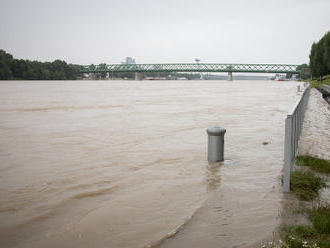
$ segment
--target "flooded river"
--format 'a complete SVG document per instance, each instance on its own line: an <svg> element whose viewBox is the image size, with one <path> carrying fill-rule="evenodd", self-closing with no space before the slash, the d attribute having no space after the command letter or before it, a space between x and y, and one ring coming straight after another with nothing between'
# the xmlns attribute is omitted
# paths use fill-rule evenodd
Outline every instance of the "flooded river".
<svg viewBox="0 0 330 248"><path fill-rule="evenodd" d="M293 106L299 95L296 91L297 82L251 81L137 81L83 81L15 82L7 81L0 84L0 247L77 247L81 248L138 247L246 247L269 237L277 224L282 198L280 178L283 161L284 122L287 113ZM225 162L221 164L207 165L207 127L217 125L225 127Z"/></svg>

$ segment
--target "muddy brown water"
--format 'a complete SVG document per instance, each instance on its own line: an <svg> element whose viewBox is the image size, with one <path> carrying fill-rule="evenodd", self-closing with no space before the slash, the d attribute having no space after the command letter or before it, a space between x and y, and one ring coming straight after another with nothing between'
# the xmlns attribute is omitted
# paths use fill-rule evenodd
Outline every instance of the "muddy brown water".
<svg viewBox="0 0 330 248"><path fill-rule="evenodd" d="M279 180L283 163L284 118L301 94L296 92L297 82L251 81L138 81L55 81L43 82L7 81L0 83L0 239L1 247L186 247L244 247L268 237L278 223L278 215L283 197ZM208 165L206 127L220 125L227 129L225 137L225 163Z"/></svg>

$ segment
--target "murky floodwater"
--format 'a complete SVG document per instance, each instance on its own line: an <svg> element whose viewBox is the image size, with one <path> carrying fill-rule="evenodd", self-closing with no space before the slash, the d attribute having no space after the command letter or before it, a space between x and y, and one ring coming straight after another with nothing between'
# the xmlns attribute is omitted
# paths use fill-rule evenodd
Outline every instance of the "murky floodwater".
<svg viewBox="0 0 330 248"><path fill-rule="evenodd" d="M277 221L282 197L279 179L282 167L284 130L284 119L298 97L295 82L253 81L154 81L150 82L106 81L52 82L0 82L0 247L143 247L151 245L160 245L166 247L238 247L247 246L271 235ZM225 138L225 164L208 166L206 154L207 137L205 128L215 125L224 126L227 130Z"/></svg>

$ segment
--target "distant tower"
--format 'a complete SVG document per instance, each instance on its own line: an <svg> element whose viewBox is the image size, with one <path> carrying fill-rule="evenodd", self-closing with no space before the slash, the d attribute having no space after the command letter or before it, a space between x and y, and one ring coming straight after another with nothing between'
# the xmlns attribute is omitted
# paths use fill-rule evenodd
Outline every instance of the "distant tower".
<svg viewBox="0 0 330 248"><path fill-rule="evenodd" d="M136 64L135 59L134 59L131 57L126 57L124 62L121 62L121 64Z"/></svg>

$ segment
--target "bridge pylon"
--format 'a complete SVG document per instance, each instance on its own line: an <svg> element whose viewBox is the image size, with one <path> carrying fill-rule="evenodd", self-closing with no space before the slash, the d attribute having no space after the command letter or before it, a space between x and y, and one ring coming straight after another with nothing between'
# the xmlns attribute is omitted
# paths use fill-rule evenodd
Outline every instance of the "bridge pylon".
<svg viewBox="0 0 330 248"><path fill-rule="evenodd" d="M233 79L233 77L232 72L228 72L228 81L232 81Z"/></svg>
<svg viewBox="0 0 330 248"><path fill-rule="evenodd" d="M143 78L143 73L139 72L135 72L135 80L142 80Z"/></svg>

